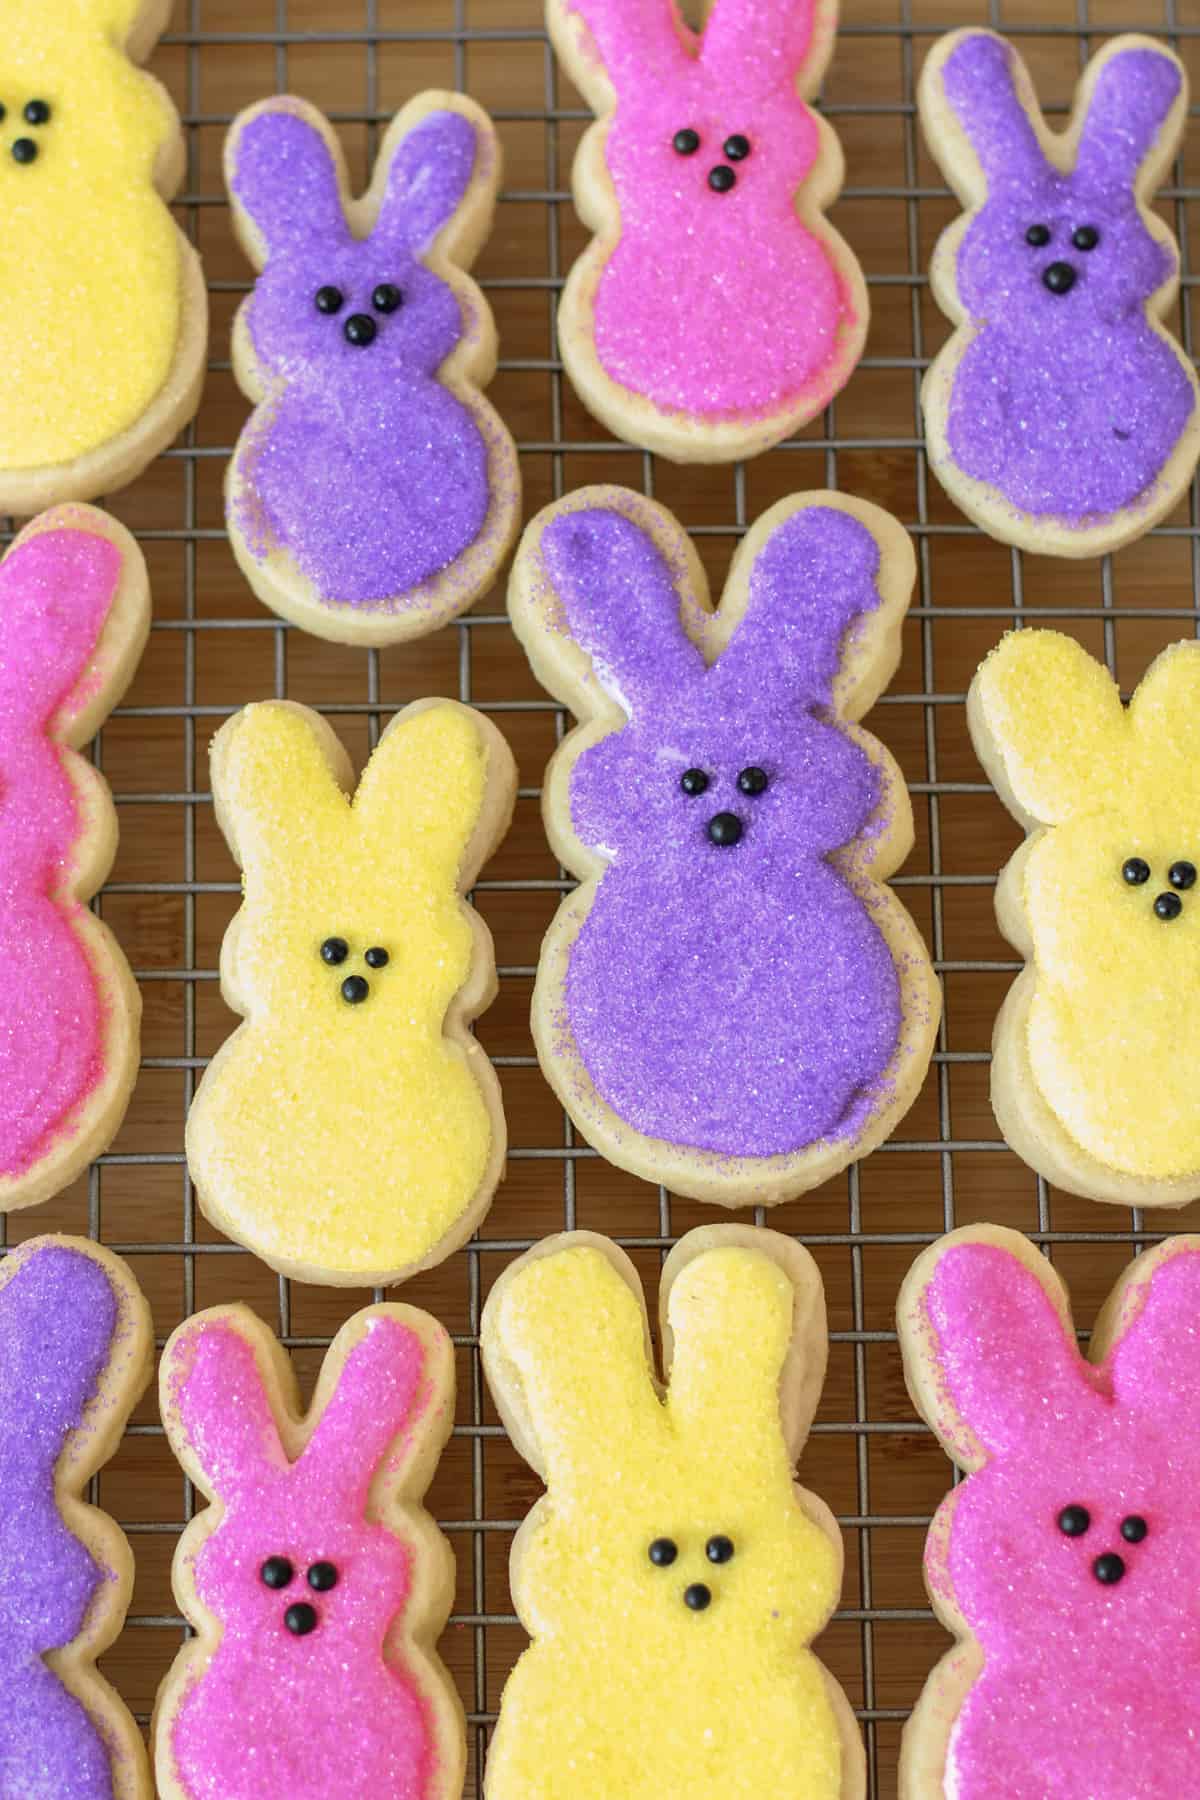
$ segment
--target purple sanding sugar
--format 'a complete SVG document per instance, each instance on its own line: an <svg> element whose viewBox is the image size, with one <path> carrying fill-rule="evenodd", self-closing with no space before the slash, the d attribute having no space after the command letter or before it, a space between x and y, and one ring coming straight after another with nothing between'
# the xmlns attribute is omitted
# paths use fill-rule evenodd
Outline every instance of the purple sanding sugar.
<svg viewBox="0 0 1200 1800"><path fill-rule="evenodd" d="M878 548L867 528L839 510L812 508L792 516L770 538L755 567L744 620L711 670L681 627L678 594L658 549L630 518L591 509L559 516L542 537L545 562L573 634L632 715L629 724L580 756L572 775L571 808L580 840L612 856L572 952L565 984L565 1026L597 1091L621 1118L648 1135L728 1156L782 1154L858 1130L874 1105L900 1029L899 985L887 945L863 905L826 858L862 831L879 800L878 775L865 753L825 718L844 637L855 618L877 607ZM713 846L706 826L722 810L737 814L745 834L732 849ZM756 798L738 792L737 774L752 765L767 772L768 788ZM689 798L679 781L693 767L709 776L705 793Z"/></svg>
<svg viewBox="0 0 1200 1800"><path fill-rule="evenodd" d="M1147 49L1129 49L1109 59L1097 82L1075 168L1064 177L1047 162L1013 89L1010 47L985 34L967 37L947 60L943 73L945 94L968 135L988 181L988 199L966 232L957 260L957 290L976 335L955 374L947 433L953 459L966 474L994 485L1021 511L1084 522L1149 497L1193 413L1193 391L1174 353L1146 320L1145 303L1174 270L1173 253L1149 234L1138 212L1133 183L1138 166L1153 146L1179 89L1179 72L1170 58ZM1075 277L1068 291L1055 294L1042 280L1047 267L1063 262ZM1079 249L1072 238L1082 226L1100 234L1093 249ZM1045 244L1029 244L1026 233L1040 225L1050 234Z"/></svg>
<svg viewBox="0 0 1200 1800"><path fill-rule="evenodd" d="M109 1755L86 1711L43 1662L44 1652L64 1647L79 1635L93 1594L105 1576L62 1520L55 1497L54 1469L67 1435L77 1425L108 1361L117 1319L116 1300L103 1270L86 1255L52 1245L33 1254L0 1291L0 1682L5 1696L0 1715L0 1794L35 1800L112 1800L113 1786Z"/></svg>
<svg viewBox="0 0 1200 1800"><path fill-rule="evenodd" d="M256 360L273 396L250 429L239 464L244 486L235 519L253 554L263 558L275 544L287 549L324 599L357 605L396 599L449 566L479 538L489 514L488 448L473 414L436 376L464 334L461 307L452 290L420 259L462 200L477 158L471 121L452 111L429 114L406 136L392 160L386 195L370 238L355 239L345 221L334 168L325 142L307 121L285 110L258 114L239 136L233 191L267 243L268 259L249 306L248 323ZM366 315L377 329L373 342L363 349L347 341L343 326L352 314ZM404 300L391 314L374 308L372 295L384 283L398 287ZM343 299L336 313L320 313L314 299L321 287L336 287Z"/></svg>

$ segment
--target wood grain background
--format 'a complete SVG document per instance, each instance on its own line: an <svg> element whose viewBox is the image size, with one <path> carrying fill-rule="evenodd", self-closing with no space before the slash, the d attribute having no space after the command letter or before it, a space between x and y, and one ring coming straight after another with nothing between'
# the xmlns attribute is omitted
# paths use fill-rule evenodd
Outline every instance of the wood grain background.
<svg viewBox="0 0 1200 1800"><path fill-rule="evenodd" d="M1160 646L1195 631L1195 497L1163 528L1110 561L1075 564L1018 556L969 528L925 472L915 400L921 370L946 333L922 276L934 238L955 210L918 138L912 80L934 35L952 23L996 23L1014 34L1049 105L1065 104L1086 49L1121 27L1168 33L1196 72L1200 0L1005 0L1004 8L929 0L850 0L823 100L847 152L847 190L833 216L864 262L875 312L866 360L835 407L804 434L743 469L679 469L614 443L576 401L554 357L553 308L559 279L585 240L571 208L567 173L587 114L552 65L537 0L181 0L153 63L186 119L190 167L177 212L203 254L214 300L211 371L201 415L187 437L112 505L144 542L154 585L155 631L129 700L104 729L98 756L119 800L122 846L102 907L143 983L145 1068L113 1152L56 1202L8 1221L9 1242L52 1228L96 1234L128 1256L153 1305L160 1341L192 1307L244 1298L292 1343L307 1387L331 1333L368 1295L280 1284L256 1259L218 1239L195 1210L182 1161L182 1121L202 1063L233 1026L215 982L219 940L237 902L236 873L212 818L206 745L221 719L243 702L281 693L330 711L358 761L395 707L422 694L456 694L492 712L513 743L524 783L513 828L476 895L497 942L502 991L480 1034L501 1065L512 1147L506 1182L476 1243L403 1293L441 1317L459 1342L458 1426L431 1493L459 1557L455 1613L441 1645L471 1717L470 1796L478 1795L482 1755L504 1677L522 1643L505 1580L510 1534L539 1489L500 1434L481 1382L475 1338L481 1296L519 1247L570 1222L618 1235L652 1277L665 1242L714 1214L659 1193L579 1150L532 1058L528 1019L532 965L562 885L541 833L536 789L563 719L533 681L494 590L465 623L417 646L377 654L339 649L278 625L240 580L222 530L221 475L246 411L228 368L229 323L249 273L231 237L219 166L224 129L238 108L279 87L306 95L338 119L359 181L381 125L425 86L463 86L497 115L506 155L505 197L479 270L500 325L502 366L490 393L520 443L528 510L585 481L620 480L654 493L694 529L717 587L741 529L780 494L829 483L887 506L917 535L923 579L905 633L904 665L870 722L897 755L913 788L918 841L898 883L944 974L947 1013L937 1058L918 1102L891 1145L769 1222L810 1244L825 1274L833 1339L829 1381L801 1475L835 1507L846 1536L844 1604L820 1646L865 1719L875 1795L893 1795L899 1727L945 1639L926 1609L919 1562L924 1529L951 1471L906 1399L891 1323L896 1288L917 1247L950 1224L990 1219L1041 1234L1072 1286L1086 1325L1134 1243L1197 1222L1192 1214L1132 1216L1047 1191L999 1140L987 1100L989 1031L1014 964L992 921L993 876L1019 834L980 776L961 704L972 670L1018 609L1074 632L1131 686ZM147 1400L100 1486L101 1501L132 1533L139 1571L131 1623L104 1667L143 1720L182 1634L168 1582L171 1551L192 1502ZM1187 156L1160 204L1183 241L1186 305L1191 293Z"/></svg>

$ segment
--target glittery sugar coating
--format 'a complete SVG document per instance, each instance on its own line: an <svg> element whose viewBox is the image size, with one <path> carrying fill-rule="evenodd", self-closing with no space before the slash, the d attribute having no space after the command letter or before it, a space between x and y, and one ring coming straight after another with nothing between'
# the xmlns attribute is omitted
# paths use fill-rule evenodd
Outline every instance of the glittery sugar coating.
<svg viewBox="0 0 1200 1800"><path fill-rule="evenodd" d="M770 1156L856 1132L878 1099L880 1081L897 1044L902 1014L896 969L879 927L827 855L864 833L880 800L879 775L867 754L829 716L845 633L878 605L879 546L853 515L814 506L791 515L770 537L754 568L744 619L711 669L685 633L672 574L651 538L623 514L595 509L567 513L550 522L542 539L546 569L576 641L594 657L602 682L630 713L630 723L579 756L571 782L572 817L579 839L611 859L569 957L564 1023L599 1094L620 1118L649 1136L733 1156ZM715 846L706 828L725 809L742 821L743 837L733 849ZM767 773L767 790L751 798L738 791L737 776L749 765ZM685 794L680 776L695 767L710 777L701 797Z"/></svg>
<svg viewBox="0 0 1200 1800"><path fill-rule="evenodd" d="M179 237L169 211L154 187L155 164L172 131L172 114L163 94L118 48L138 10L124 0L0 0L0 89L8 110L0 131L0 293L0 364L4 371L4 397L0 412L0 469L20 470L70 463L134 426L166 384L181 329ZM53 95L51 120L31 128L21 117L26 100ZM22 165L11 156L11 142L24 135L37 141L37 160Z"/></svg>
<svg viewBox="0 0 1200 1800"><path fill-rule="evenodd" d="M568 1246L529 1259L510 1276L485 1315L483 1335L489 1380L527 1419L548 1491L523 1528L512 1568L515 1604L533 1639L506 1684L488 1766L488 1800L579 1800L583 1795L626 1800L762 1800L769 1795L841 1800L844 1761L827 1679L808 1647L837 1601L841 1560L829 1537L798 1501L780 1421L780 1380L792 1326L793 1290L783 1269L761 1252L727 1244L698 1254L672 1282L667 1311L675 1347L669 1394L660 1402L647 1360L643 1306L603 1249L567 1242ZM704 1553L714 1534L730 1538L734 1554L718 1567ZM665 1535L679 1548L675 1560L656 1567L648 1546ZM698 1582L712 1591L707 1609L689 1610L683 1591Z"/></svg>
<svg viewBox="0 0 1200 1800"><path fill-rule="evenodd" d="M103 1270L88 1256L54 1244L38 1249L0 1289L0 1679L5 1697L0 1732L0 1791L12 1796L70 1796L72 1800L112 1800L113 1782L109 1753L93 1719L44 1662L45 1653L66 1647L81 1634L93 1595L107 1576L64 1522L56 1498L55 1471L69 1433L79 1426L109 1360L117 1319L117 1302Z"/></svg>
<svg viewBox="0 0 1200 1800"><path fill-rule="evenodd" d="M59 711L83 681L121 578L121 553L107 538L86 531L65 529L37 533L18 546L0 567L0 847L0 1174L24 1174L63 1132L103 1074L103 1005L97 975L73 923L83 909L68 894L79 842L86 829L61 747L47 735Z"/></svg>
<svg viewBox="0 0 1200 1800"><path fill-rule="evenodd" d="M359 605L396 599L453 564L479 538L489 514L488 444L476 416L437 374L464 334L459 298L423 258L463 200L477 159L476 133L470 120L452 111L430 112L405 136L391 162L387 190L372 234L358 239L347 222L330 147L310 121L285 110L267 110L251 118L237 136L232 192L266 242L267 258L246 315L255 358L270 397L239 449L240 486L234 520L253 554L261 560L277 545L287 550L324 600ZM365 349L347 340L345 322L358 314L373 323L376 335ZM385 315L372 302L381 283L399 288L403 303ZM319 311L314 296L325 285L337 288L344 302L334 314Z"/></svg>
<svg viewBox="0 0 1200 1800"><path fill-rule="evenodd" d="M1200 1616L1196 1604L1196 1545L1200 1522L1197 1416L1200 1357L1200 1248L1191 1240L1159 1265L1121 1319L1121 1337L1099 1368L1083 1361L1042 1285L1018 1257L993 1243L954 1244L940 1257L923 1301L947 1417L933 1422L950 1435L957 1415L987 1460L945 1504L931 1533L927 1569L934 1596L952 1597L985 1657L951 1734L945 1787L958 1800L998 1800L999 1795L1087 1795L1090 1800L1154 1800L1191 1793L1196 1783L1195 1723L1200 1707ZM1126 1572L1115 1585L1103 1585L1092 1571L1097 1555L1120 1553ZM1077 1503L1091 1514L1087 1532L1069 1537L1058 1526L1059 1511ZM1139 1543L1122 1538L1121 1521L1132 1514L1144 1517L1149 1530Z"/></svg>
<svg viewBox="0 0 1200 1800"><path fill-rule="evenodd" d="M1026 823L1045 827L1011 877L1030 939L1036 980L1028 1010L1026 1049L1035 1089L1073 1141L1108 1168L1145 1178L1179 1178L1200 1171L1200 1125L1195 1072L1200 1055L1200 905L1185 891L1179 916L1165 923L1153 910L1156 896L1172 890L1168 871L1179 859L1200 863L1200 649L1189 640L1170 647L1153 662L1126 710L1110 673L1073 640L1052 631L1010 633L983 664L972 687L972 730L1010 805ZM1130 857L1142 858L1152 871L1146 883L1131 887L1121 872Z"/></svg>
<svg viewBox="0 0 1200 1800"><path fill-rule="evenodd" d="M815 117L798 93L799 72L813 45L812 0L719 0L698 38L682 24L673 0L566 0L566 10L584 22L617 103L602 150L620 214L619 236L603 267L594 300L596 352L609 377L660 406L715 420L778 413L837 361L841 337L854 322L851 298L826 246L797 216L797 198L822 152ZM727 192L714 192L708 176L729 163L722 146L733 135L745 136L751 146ZM701 140L695 153L682 157L673 146L680 129L693 129Z"/></svg>
<svg viewBox="0 0 1200 1800"><path fill-rule="evenodd" d="M947 430L951 454L963 473L992 484L1020 511L1081 523L1112 514L1150 494L1194 414L1194 389L1172 346L1149 322L1146 303L1175 274L1175 252L1149 231L1140 213L1135 183L1176 101L1182 76L1173 58L1144 47L1112 54L1098 74L1074 165L1063 174L1045 156L1014 86L1014 53L1001 40L985 33L965 35L940 72L945 92L989 184L986 201L968 225L956 259L957 294L975 335L954 373ZM1054 292L1044 277L1057 264L1068 270L1066 291ZM1072 240L1082 226L1099 234L1093 249L1079 249ZM1048 242L1031 245L1026 234L1035 225L1048 229Z"/></svg>
<svg viewBox="0 0 1200 1800"><path fill-rule="evenodd" d="M199 1604L219 1627L219 1638L185 1689L170 1719L172 1774L188 1800L359 1800L366 1794L420 1800L445 1791L436 1783L438 1748L431 1705L399 1648L397 1628L415 1586L414 1547L406 1538L401 1510L373 1506L370 1487L381 1467L398 1470L435 1399L421 1337L396 1318L374 1317L346 1357L335 1387L298 1461L288 1461L253 1348L219 1313L186 1328L172 1343L163 1379L173 1434L180 1432L222 1514L188 1565ZM286 1609L297 1602L312 1606L317 1620L311 1632L297 1637L283 1623ZM294 1575L282 1589L263 1582L260 1568L272 1556L287 1558ZM334 1565L334 1585L314 1589L305 1572L322 1561Z"/></svg>

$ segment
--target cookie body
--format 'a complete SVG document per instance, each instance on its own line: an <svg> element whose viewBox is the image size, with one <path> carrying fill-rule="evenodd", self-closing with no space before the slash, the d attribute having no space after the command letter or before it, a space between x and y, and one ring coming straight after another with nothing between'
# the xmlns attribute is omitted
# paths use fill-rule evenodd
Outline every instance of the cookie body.
<svg viewBox="0 0 1200 1800"><path fill-rule="evenodd" d="M559 311L559 342L566 369L588 408L620 436L678 461L725 461L758 453L807 423L847 380L861 354L868 318L867 292L858 264L822 215L840 189L844 164L834 132L808 106L825 72L836 22L835 0L714 0L699 32L684 25L673 0L547 0L547 24L565 69L598 114L575 159L576 208L596 237L570 272Z"/></svg>
<svg viewBox="0 0 1200 1800"><path fill-rule="evenodd" d="M357 785L339 740L317 715L288 701L252 704L226 724L213 742L212 775L218 818L244 874L245 901L226 934L221 957L222 992L245 1021L215 1056L198 1090L187 1124L186 1153L203 1209L212 1222L284 1274L334 1284L392 1283L439 1260L464 1241L486 1209L504 1166L505 1134L498 1084L468 1025L495 997L495 970L490 934L462 896L508 826L516 774L504 738L479 714L450 701L410 705L390 723Z"/></svg>
<svg viewBox="0 0 1200 1800"><path fill-rule="evenodd" d="M548 768L542 805L551 846L582 882L564 901L543 945L534 1000L534 1032L543 1069L582 1132L613 1162L676 1191L725 1204L772 1203L805 1191L883 1139L907 1107L924 1077L939 1011L938 989L919 934L883 882L911 847L911 814L902 778L884 747L855 726L894 670L913 569L906 536L878 509L826 494L784 500L757 523L736 555L719 611L712 612L696 554L670 514L624 489L580 490L544 511L529 527L513 570L509 611L539 679L582 720Z"/></svg>
<svg viewBox="0 0 1200 1800"><path fill-rule="evenodd" d="M481 108L459 95L430 91L406 105L386 134L368 191L352 199L341 150L325 118L308 103L283 95L251 108L234 122L226 148L226 172L236 231L260 276L234 323L234 368L256 410L240 436L226 481L227 518L233 546L245 574L263 603L320 636L348 643L382 644L425 634L456 616L487 588L511 545L520 513L520 478L513 441L481 392L495 371L497 334L486 301L466 272L489 232L501 173L495 128Z"/></svg>
<svg viewBox="0 0 1200 1800"><path fill-rule="evenodd" d="M1190 1599L1197 1489L1191 1478L1197 1386L1194 1341L1200 1305L1200 1240L1181 1236L1133 1261L1106 1303L1084 1357L1078 1348L1064 1285L1033 1244L1015 1232L984 1225L953 1233L920 1256L901 1291L898 1322L908 1384L915 1405L968 1477L941 1503L926 1544L925 1574L933 1608L958 1641L931 1675L903 1736L900 1800L983 1800L996 1794L1088 1795L1097 1800L1145 1800L1188 1791L1196 1782L1195 1716L1200 1700L1200 1639ZM1170 1681L1156 1676L1170 1661Z"/></svg>
<svg viewBox="0 0 1200 1800"><path fill-rule="evenodd" d="M132 537L110 517L90 507L64 506L41 516L20 535L0 567L0 605L4 644L0 670L0 1131L0 1211L44 1201L65 1186L112 1140L124 1114L138 1069L140 997L127 963L110 931L86 907L110 869L117 842L117 818L104 779L77 754L124 692L140 657L150 622L145 563Z"/></svg>
<svg viewBox="0 0 1200 1800"><path fill-rule="evenodd" d="M1061 135L1047 129L1025 65L1005 40L987 31L965 30L939 41L928 58L919 85L920 113L931 151L967 210L943 235L934 252L930 278L940 305L957 327L923 382L923 406L932 467L958 505L992 536L1034 550L1070 556L1099 555L1137 537L1170 510L1190 482L1200 448L1200 392L1191 363L1162 322L1178 291L1179 259L1174 237L1148 207L1179 146L1188 110L1187 78L1181 63L1163 44L1136 36L1117 37L1096 55L1081 78L1071 118Z"/></svg>
<svg viewBox="0 0 1200 1800"><path fill-rule="evenodd" d="M13 1796L70 1795L73 1800L153 1800L142 1740L134 1720L94 1665L122 1625L133 1586L133 1558L115 1521L82 1499L88 1480L115 1451L130 1411L148 1383L154 1350L149 1311L129 1270L117 1257L86 1240L50 1236L28 1240L7 1256L0 1270L0 1536L2 1547L0 1669L7 1703L0 1731L0 1791Z"/></svg>
<svg viewBox="0 0 1200 1800"><path fill-rule="evenodd" d="M453 1351L448 1336L428 1315L404 1306L378 1305L357 1313L339 1332L324 1361L310 1414L301 1418L291 1362L266 1327L243 1306L214 1308L184 1322L165 1348L160 1379L161 1410L170 1441L185 1470L209 1502L181 1539L172 1569L176 1599L198 1635L182 1649L158 1696L154 1724L156 1777L162 1800L356 1800L369 1793L409 1800L459 1800L465 1772L465 1729L453 1688L431 1648L453 1597L453 1558L420 1503L454 1419Z"/></svg>
<svg viewBox="0 0 1200 1800"><path fill-rule="evenodd" d="M1004 934L1027 960L996 1021L992 1075L992 1102L1004 1136L1033 1167L1070 1192L1126 1205L1178 1206L1200 1194L1200 1133L1192 1068L1200 1046L1193 1002L1200 976L1200 913L1193 891L1200 855L1195 823L1200 796L1200 652L1190 640L1170 647L1153 662L1126 709L1111 675L1073 640L1052 631L1010 633L982 665L971 686L967 715L977 752L999 793L1030 835L1000 876L996 914Z"/></svg>
<svg viewBox="0 0 1200 1800"><path fill-rule="evenodd" d="M49 0L38 6L3 0L0 62L7 110L0 152L0 280L5 296L0 345L6 377L0 416L0 510L26 516L62 500L85 500L129 482L167 445L197 409L203 377L207 337L207 300L198 258L173 221L167 205L183 174L183 151L177 116L163 88L138 68L165 26L169 8L159 0Z"/></svg>
<svg viewBox="0 0 1200 1800"><path fill-rule="evenodd" d="M865 1792L861 1741L845 1696L808 1647L836 1604L842 1573L841 1539L825 1505L793 1482L793 1469L820 1393L826 1358L824 1299L819 1276L807 1252L774 1233L727 1226L692 1231L666 1261L660 1300L667 1389L658 1387L639 1277L621 1250L591 1233L572 1233L543 1242L505 1271L490 1292L480 1338L488 1380L512 1441L548 1485L514 1542L510 1580L517 1609L533 1640L506 1683L486 1769L487 1800L564 1800L584 1792L598 1800L754 1800L763 1795L848 1800Z"/></svg>

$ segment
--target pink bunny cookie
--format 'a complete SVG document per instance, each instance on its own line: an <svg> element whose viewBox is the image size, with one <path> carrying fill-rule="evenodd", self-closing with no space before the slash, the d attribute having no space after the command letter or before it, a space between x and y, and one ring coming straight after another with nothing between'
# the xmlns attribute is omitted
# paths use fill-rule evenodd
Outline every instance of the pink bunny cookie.
<svg viewBox="0 0 1200 1800"><path fill-rule="evenodd" d="M1015 1232L982 1225L943 1237L917 1260L900 1294L898 1321L908 1383L915 1404L969 1479L952 1490L935 1517L926 1548L926 1579L936 1611L958 1640L932 1674L904 1734L900 1775L900 1800L1068 1800L1163 1800L1197 1790L1196 1720L1200 1713L1200 1613L1196 1601L1196 1547L1200 1516L1196 1420L1200 1381L1195 1347L1200 1323L1200 1239L1180 1237L1149 1250L1129 1266L1104 1307L1084 1359L1078 1351L1064 1284L1030 1242Z"/></svg>
<svg viewBox="0 0 1200 1800"><path fill-rule="evenodd" d="M113 936L85 904L107 876L118 842L116 816L104 778L75 752L91 738L131 680L149 629L149 599L144 561L131 536L111 518L92 508L68 505L43 515L19 535L0 570L0 1211L36 1204L62 1189L110 1142L121 1122L137 1072L141 997Z"/></svg>
<svg viewBox="0 0 1200 1800"><path fill-rule="evenodd" d="M229 465L226 495L230 539L247 578L263 603L319 636L348 643L385 644L425 634L458 615L487 588L511 545L520 513L520 479L514 443L480 390L495 373L496 330L481 292L465 273L489 234L500 175L500 150L492 123L479 106L455 93L428 92L408 103L386 133L367 192L353 200L341 149L325 118L307 102L281 95L249 109L233 123L226 149L226 172L236 230L260 277L235 322L233 353L238 382L256 407Z"/></svg>
<svg viewBox="0 0 1200 1800"><path fill-rule="evenodd" d="M167 1343L160 1372L160 1401L169 1439L187 1474L211 1502L187 1530L175 1554L174 1583L178 1603L199 1634L181 1650L159 1693L154 1722L156 1776L161 1800L459 1800L465 1771L465 1730L455 1693L432 1648L453 1596L453 1558L420 1503L454 1418L453 1353L449 1337L429 1315L402 1305L377 1305L360 1311L340 1330L324 1360L310 1413L301 1418L296 1381L288 1357L262 1322L242 1306L217 1307L185 1321Z"/></svg>
<svg viewBox="0 0 1200 1800"><path fill-rule="evenodd" d="M699 31L684 25L675 0L547 0L548 26L565 68L598 115L575 160L574 187L579 216L596 235L567 278L559 313L559 341L565 367L588 408L617 435L678 461L727 461L761 452L810 421L845 383L861 355L868 322L867 292L857 261L822 215L840 191L844 161L832 129L806 103L818 90L832 48L837 0L706 0Z"/></svg>
<svg viewBox="0 0 1200 1800"><path fill-rule="evenodd" d="M702 568L684 532L665 510L622 488L588 488L546 508L526 530L508 596L513 624L540 679L581 721L548 767L542 808L551 845L582 883L562 904L543 945L532 1010L541 1066L578 1126L612 1163L687 1195L728 1205L776 1203L810 1189L882 1141L909 1107L926 1071L939 1015L939 990L918 931L885 883L912 844L911 810L901 774L883 746L857 726L894 671L913 574L912 547L896 522L871 505L826 492L789 497L765 513L738 548L718 611L711 610Z"/></svg>
<svg viewBox="0 0 1200 1800"><path fill-rule="evenodd" d="M1200 448L1200 391L1189 359L1162 322L1179 289L1179 253L1167 225L1148 208L1179 147L1187 116L1188 86L1182 63L1164 45L1135 35L1116 38L1095 55L1080 81L1071 118L1061 135L1047 129L1027 69L1011 46L993 33L973 29L950 34L934 47L922 73L918 103L931 150L966 210L941 237L931 263L932 290L956 329L924 380L923 403L931 465L957 504L992 536L1033 550L1077 557L1101 554L1139 536L1172 508L1190 483Z"/></svg>

